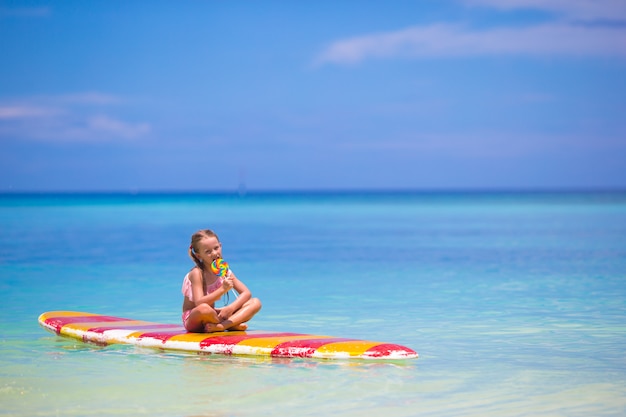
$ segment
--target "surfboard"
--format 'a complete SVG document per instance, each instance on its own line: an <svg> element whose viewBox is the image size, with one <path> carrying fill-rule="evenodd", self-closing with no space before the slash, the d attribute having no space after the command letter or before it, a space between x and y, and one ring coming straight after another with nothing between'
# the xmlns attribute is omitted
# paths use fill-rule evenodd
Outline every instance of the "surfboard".
<svg viewBox="0 0 626 417"><path fill-rule="evenodd" d="M64 311L54 311L41 314L38 319L41 326L58 335L97 345L126 344L157 349L211 354L295 358L343 359L390 360L416 359L418 355L414 350L397 344L320 335L256 330L207 333L189 333L182 325L150 322L84 312Z"/></svg>

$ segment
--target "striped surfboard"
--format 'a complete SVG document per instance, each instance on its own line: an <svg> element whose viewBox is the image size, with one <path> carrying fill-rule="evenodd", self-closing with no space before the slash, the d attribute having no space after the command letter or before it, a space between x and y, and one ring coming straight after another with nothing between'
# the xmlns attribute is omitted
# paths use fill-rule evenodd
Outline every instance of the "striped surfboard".
<svg viewBox="0 0 626 417"><path fill-rule="evenodd" d="M412 349L396 344L344 338L329 336L256 330L207 333L189 333L181 325L157 323L83 312L63 311L54 311L41 314L38 321L46 329L59 335L98 345L125 344L168 350L214 354L271 357L334 359L355 359L398 360L418 358L418 354Z"/></svg>

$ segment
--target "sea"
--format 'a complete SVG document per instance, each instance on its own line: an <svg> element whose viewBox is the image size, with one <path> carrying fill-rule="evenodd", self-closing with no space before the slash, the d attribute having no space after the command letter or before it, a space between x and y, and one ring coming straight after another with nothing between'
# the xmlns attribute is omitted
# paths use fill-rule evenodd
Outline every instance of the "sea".
<svg viewBox="0 0 626 417"><path fill-rule="evenodd" d="M0 193L0 416L233 416L394 416L498 416L626 416L626 191L445 191L255 192L227 193ZM169 323L180 323L182 279L193 265L187 253L192 233L206 227L215 231L222 241L224 258L264 306L249 323L250 329L320 334L401 344L419 352L419 359L388 362L353 360L280 359L178 353L123 345L96 346L57 336L38 326L37 317L45 311L72 310Z"/></svg>

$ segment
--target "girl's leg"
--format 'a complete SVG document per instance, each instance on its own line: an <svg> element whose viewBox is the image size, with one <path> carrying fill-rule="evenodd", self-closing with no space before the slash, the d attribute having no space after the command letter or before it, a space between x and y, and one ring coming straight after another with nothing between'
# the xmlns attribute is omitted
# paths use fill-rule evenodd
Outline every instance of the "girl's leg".
<svg viewBox="0 0 626 417"><path fill-rule="evenodd" d="M260 310L262 306L260 300L257 298L251 298L237 311L228 319L223 321L220 323L225 329L232 330L247 330L247 325L243 323L248 321Z"/></svg>
<svg viewBox="0 0 626 417"><path fill-rule="evenodd" d="M206 331L205 326L208 324L218 324L220 320L217 315L216 311L207 304L202 304L192 309L185 323L185 326L188 331L197 332L202 332Z"/></svg>

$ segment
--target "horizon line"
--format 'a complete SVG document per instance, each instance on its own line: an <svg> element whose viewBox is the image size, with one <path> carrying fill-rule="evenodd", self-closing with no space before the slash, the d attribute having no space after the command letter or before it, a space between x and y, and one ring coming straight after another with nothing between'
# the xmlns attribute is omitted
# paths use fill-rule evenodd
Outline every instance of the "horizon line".
<svg viewBox="0 0 626 417"><path fill-rule="evenodd" d="M228 196L267 195L306 194L332 195L385 194L407 194L474 193L478 194L485 193L590 193L626 193L626 186L589 186L585 187L579 186L565 186L555 187L541 186L531 187L526 187L434 187L380 188L376 187L370 188L361 187L347 188L289 188L240 190L236 189L215 189L211 190L193 189L130 189L92 190L85 189L75 190L0 190L0 195L72 195L95 196L100 195L104 196L111 195L139 196L160 195L219 195Z"/></svg>

